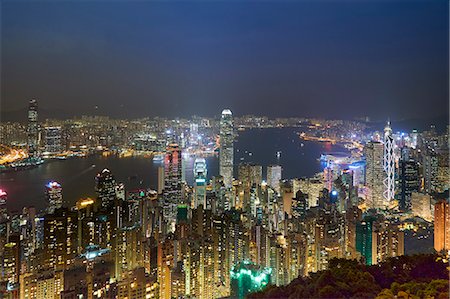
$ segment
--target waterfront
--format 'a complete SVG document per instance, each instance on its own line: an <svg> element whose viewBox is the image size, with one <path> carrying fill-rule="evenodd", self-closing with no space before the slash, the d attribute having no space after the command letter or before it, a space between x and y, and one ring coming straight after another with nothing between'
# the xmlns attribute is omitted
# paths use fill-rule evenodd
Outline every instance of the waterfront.
<svg viewBox="0 0 450 299"><path fill-rule="evenodd" d="M19 210L25 206L34 206L38 209L43 209L46 205L43 186L51 180L56 180L62 184L64 201L72 206L79 197L94 196L95 174L105 168L109 168L115 176L118 182L123 182L128 190L139 188L157 188L157 167L162 164L152 162L152 158L135 157L120 158L116 156L103 157L99 155L80 158L72 158L61 161L52 161L28 170L0 174L0 187L8 192L7 208L11 210ZM283 168L283 178L289 178L314 175L322 169L319 160L320 154L346 150L338 145L333 145L329 143L309 142L300 140L296 134L297 130L288 128L282 129L254 129L240 132L235 143L235 166L244 161L263 165L265 178L265 166L272 164L280 164ZM206 157L208 168L208 178L218 174L218 156ZM184 169L187 182L192 184L192 168L195 157L185 158L185 165ZM237 176L237 167L235 167L235 176ZM280 151L280 158L276 156Z"/></svg>

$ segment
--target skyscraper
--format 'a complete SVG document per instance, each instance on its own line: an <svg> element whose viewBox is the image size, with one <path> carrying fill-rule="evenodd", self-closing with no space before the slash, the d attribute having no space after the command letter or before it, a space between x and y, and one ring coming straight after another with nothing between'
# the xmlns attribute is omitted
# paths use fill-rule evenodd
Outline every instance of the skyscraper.
<svg viewBox="0 0 450 299"><path fill-rule="evenodd" d="M31 99L29 102L28 117L27 134L27 138L28 152L30 157L34 157L38 155L38 121L37 123L38 117L38 104L36 99Z"/></svg>
<svg viewBox="0 0 450 299"><path fill-rule="evenodd" d="M61 208L63 202L62 189L61 185L58 182L52 181L46 185L46 194L49 205L48 208L48 214L52 214L56 211L54 210Z"/></svg>
<svg viewBox="0 0 450 299"><path fill-rule="evenodd" d="M385 200L385 205L389 204L390 201L394 199L395 193L395 168L394 145L394 141L392 135L392 130L390 126L390 122L388 122L384 130L384 147L383 168L385 173L385 177L383 181L384 187L383 196Z"/></svg>
<svg viewBox="0 0 450 299"><path fill-rule="evenodd" d="M177 211L177 206L182 203L182 157L181 150L178 144L173 143L168 145L165 157L165 172L164 179L163 202L163 212L164 218L168 225L168 229L171 231L175 230Z"/></svg>
<svg viewBox="0 0 450 299"><path fill-rule="evenodd" d="M223 178L225 187L229 188L232 186L233 174L234 149L233 144L234 139L233 130L233 123L232 112L228 109L222 111L220 126L220 138L219 173Z"/></svg>
<svg viewBox="0 0 450 299"><path fill-rule="evenodd" d="M411 209L411 196L412 192L418 192L420 184L419 183L419 166L417 162L412 159L407 155L400 160L399 165L399 169L400 191L401 191L399 204L400 208L405 211Z"/></svg>
<svg viewBox="0 0 450 299"><path fill-rule="evenodd" d="M267 184L279 193L280 193L280 181L282 177L282 167L279 165L271 165L267 167Z"/></svg>
<svg viewBox="0 0 450 299"><path fill-rule="evenodd" d="M98 202L102 208L107 208L113 205L116 197L116 183L114 177L110 171L110 170L105 168L101 172L97 174L96 179L95 177L96 183L95 190L97 194Z"/></svg>
<svg viewBox="0 0 450 299"><path fill-rule="evenodd" d="M435 204L434 217L434 247L436 251L446 250L450 250L450 205L448 200L443 199Z"/></svg>
<svg viewBox="0 0 450 299"><path fill-rule="evenodd" d="M366 161L366 185L369 189L366 200L368 208L381 208L385 207L385 204L383 196L384 185L383 184L384 177L383 160L383 152L384 148L382 143L374 141L370 141L372 142L367 143L364 149L365 153Z"/></svg>
<svg viewBox="0 0 450 299"><path fill-rule="evenodd" d="M243 184L246 188L250 188L253 184L259 185L262 181L262 166L251 163L240 163L238 167L238 177L239 179Z"/></svg>
<svg viewBox="0 0 450 299"><path fill-rule="evenodd" d="M202 158L196 158L194 164L194 203L193 208L197 208L198 205L202 204L205 210L207 209L206 196L206 174L207 176L206 160Z"/></svg>
<svg viewBox="0 0 450 299"><path fill-rule="evenodd" d="M61 140L61 127L45 127L45 152L52 154L60 153L62 151Z"/></svg>

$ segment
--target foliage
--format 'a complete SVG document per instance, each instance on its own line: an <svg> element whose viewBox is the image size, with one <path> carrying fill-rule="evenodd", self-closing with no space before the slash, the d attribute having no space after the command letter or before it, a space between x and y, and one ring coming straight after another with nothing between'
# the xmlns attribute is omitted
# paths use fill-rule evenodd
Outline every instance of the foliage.
<svg viewBox="0 0 450 299"><path fill-rule="evenodd" d="M449 279L448 264L443 262L438 255L423 255L403 256L388 259L381 264L369 266L364 265L355 260L335 259L330 261L328 270L313 273L308 277L299 277L286 286L279 287L271 286L260 292L252 294L247 297L251 299L264 298L372 298L384 299L397 297L410 299L421 298L449 298Z"/></svg>

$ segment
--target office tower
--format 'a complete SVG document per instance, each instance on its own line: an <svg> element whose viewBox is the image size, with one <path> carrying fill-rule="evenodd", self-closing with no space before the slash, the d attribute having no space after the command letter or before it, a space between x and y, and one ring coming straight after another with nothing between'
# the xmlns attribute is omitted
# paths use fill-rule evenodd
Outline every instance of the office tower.
<svg viewBox="0 0 450 299"><path fill-rule="evenodd" d="M309 207L308 206L309 201L308 200L308 194L304 193L300 190L299 189L293 199L292 208L292 216L297 219L304 219L305 216Z"/></svg>
<svg viewBox="0 0 450 299"><path fill-rule="evenodd" d="M95 179L96 182L95 189L97 196L97 203L102 209L106 209L113 206L116 198L116 183L114 177L110 171L110 170L105 168L99 173L97 175Z"/></svg>
<svg viewBox="0 0 450 299"><path fill-rule="evenodd" d="M164 168L163 166L159 166L158 169L158 186L157 184L158 189L157 190L158 194L162 194L163 193L164 185L164 179L165 181L164 174Z"/></svg>
<svg viewBox="0 0 450 299"><path fill-rule="evenodd" d="M219 173L223 178L225 187L228 188L232 187L233 174L234 152L234 148L233 144L234 140L233 123L232 113L228 108L222 111L220 123L220 141L219 164Z"/></svg>
<svg viewBox="0 0 450 299"><path fill-rule="evenodd" d="M194 198L193 207L194 209L198 207L201 203L205 209L207 209L206 194L206 179L207 173L206 160L202 158L196 158L194 164Z"/></svg>
<svg viewBox="0 0 450 299"><path fill-rule="evenodd" d="M38 104L36 99L31 99L29 102L28 115L27 136L27 140L28 152L30 157L34 157L38 156L39 139L38 124Z"/></svg>
<svg viewBox="0 0 450 299"><path fill-rule="evenodd" d="M317 177L313 177L315 178L305 178L293 179L292 183L293 187L293 193L295 194L300 190L308 195L308 207L314 207L318 205L318 199L320 195L320 193L323 189L323 184L321 180Z"/></svg>
<svg viewBox="0 0 450 299"><path fill-rule="evenodd" d="M45 152L49 154L56 154L62 152L63 148L62 149L61 138L62 136L61 127L45 127Z"/></svg>
<svg viewBox="0 0 450 299"><path fill-rule="evenodd" d="M166 151L165 160L164 188L163 193L163 211L164 219L168 226L169 231L173 232L175 229L177 210L177 206L182 203L182 157L181 150L177 144L169 144Z"/></svg>
<svg viewBox="0 0 450 299"><path fill-rule="evenodd" d="M436 192L437 190L437 185L438 163L438 158L436 153L432 150L427 150L423 157L423 164L422 162L423 167L422 171L424 179L424 188L425 192L430 193Z"/></svg>
<svg viewBox="0 0 450 299"><path fill-rule="evenodd" d="M449 179L450 175L449 160L448 150L446 150L438 153L438 157L437 178L437 192L444 192L445 190L450 188L450 184Z"/></svg>
<svg viewBox="0 0 450 299"><path fill-rule="evenodd" d="M46 195L48 202L49 205L47 210L50 214L54 213L55 210L61 208L63 203L62 187L61 186L58 182L52 181L45 186L46 188Z"/></svg>
<svg viewBox="0 0 450 299"><path fill-rule="evenodd" d="M414 216L417 216L422 218L426 220L427 221L432 222L433 220L433 213L431 201L431 195L416 192L412 192L411 197L411 211Z"/></svg>
<svg viewBox="0 0 450 299"><path fill-rule="evenodd" d="M244 187L249 188L253 185L256 184L256 185L260 185L262 181L262 167L263 166L250 163L241 163L238 167L238 176L239 180L243 183Z"/></svg>
<svg viewBox="0 0 450 299"><path fill-rule="evenodd" d="M391 223L380 215L374 216L366 216L362 222L357 223L356 228L356 249L365 259L366 265L374 265L386 260L387 258L392 257L400 256L404 254L404 234L395 223Z"/></svg>
<svg viewBox="0 0 450 299"><path fill-rule="evenodd" d="M43 250L44 266L51 269L60 270L66 269L73 261L77 254L77 246L78 244L77 239L78 235L77 222L77 212L70 211L66 208L62 208L55 210L54 214L47 214L44 218L44 239Z"/></svg>
<svg viewBox="0 0 450 299"><path fill-rule="evenodd" d="M373 257L372 240L373 236L372 229L374 219L368 218L363 221L356 223L356 251L360 253L364 257L365 265L373 265Z"/></svg>
<svg viewBox="0 0 450 299"><path fill-rule="evenodd" d="M279 165L271 165L267 167L267 184L280 194L280 181L282 178L282 167Z"/></svg>
<svg viewBox="0 0 450 299"><path fill-rule="evenodd" d="M384 145L383 168L385 173L385 177L383 181L384 187L383 195L385 200L385 205L389 205L390 201L394 199L395 193L395 167L394 144L394 140L392 136L392 130L390 126L390 122L388 122L384 130Z"/></svg>
<svg viewBox="0 0 450 299"><path fill-rule="evenodd" d="M400 192L400 199L399 206L402 211L408 211L411 207L411 194L414 192L418 192L420 187L419 166L417 162L407 156L400 158L399 165L399 170Z"/></svg>
<svg viewBox="0 0 450 299"><path fill-rule="evenodd" d="M442 250L450 250L450 205L448 199L443 199L438 201L435 205L434 210L434 249L438 252Z"/></svg>
<svg viewBox="0 0 450 299"><path fill-rule="evenodd" d="M9 242L4 245L2 256L2 277L7 283L7 290L13 290L17 288L19 282L20 268L20 241L19 236L14 236L10 238Z"/></svg>
<svg viewBox="0 0 450 299"><path fill-rule="evenodd" d="M263 289L270 283L272 274L272 269L263 267L249 262L240 262L234 266L231 270L231 298L244 298L250 293L259 291Z"/></svg>
<svg viewBox="0 0 450 299"><path fill-rule="evenodd" d="M366 161L366 186L369 188L366 200L366 204L368 208L384 208L386 205L383 197L384 187L383 183L385 176L383 165L383 152L384 148L382 143L373 141L367 143L364 149L365 153Z"/></svg>

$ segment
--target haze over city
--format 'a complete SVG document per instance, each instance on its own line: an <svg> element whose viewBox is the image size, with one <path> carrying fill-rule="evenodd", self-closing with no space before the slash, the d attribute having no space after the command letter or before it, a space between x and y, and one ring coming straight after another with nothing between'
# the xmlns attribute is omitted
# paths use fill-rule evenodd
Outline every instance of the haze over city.
<svg viewBox="0 0 450 299"><path fill-rule="evenodd" d="M224 107L230 107L237 115L254 114L274 117L297 116L343 119L366 116L377 120L444 117L448 116L448 1L317 1L252 2L240 1L206 2L116 1L104 2L2 1L1 11L2 83L1 94L2 116L19 118L18 110L27 110L23 99L38 98L42 114L58 118L86 114L126 118L152 116L187 117L194 115L214 116Z"/></svg>

